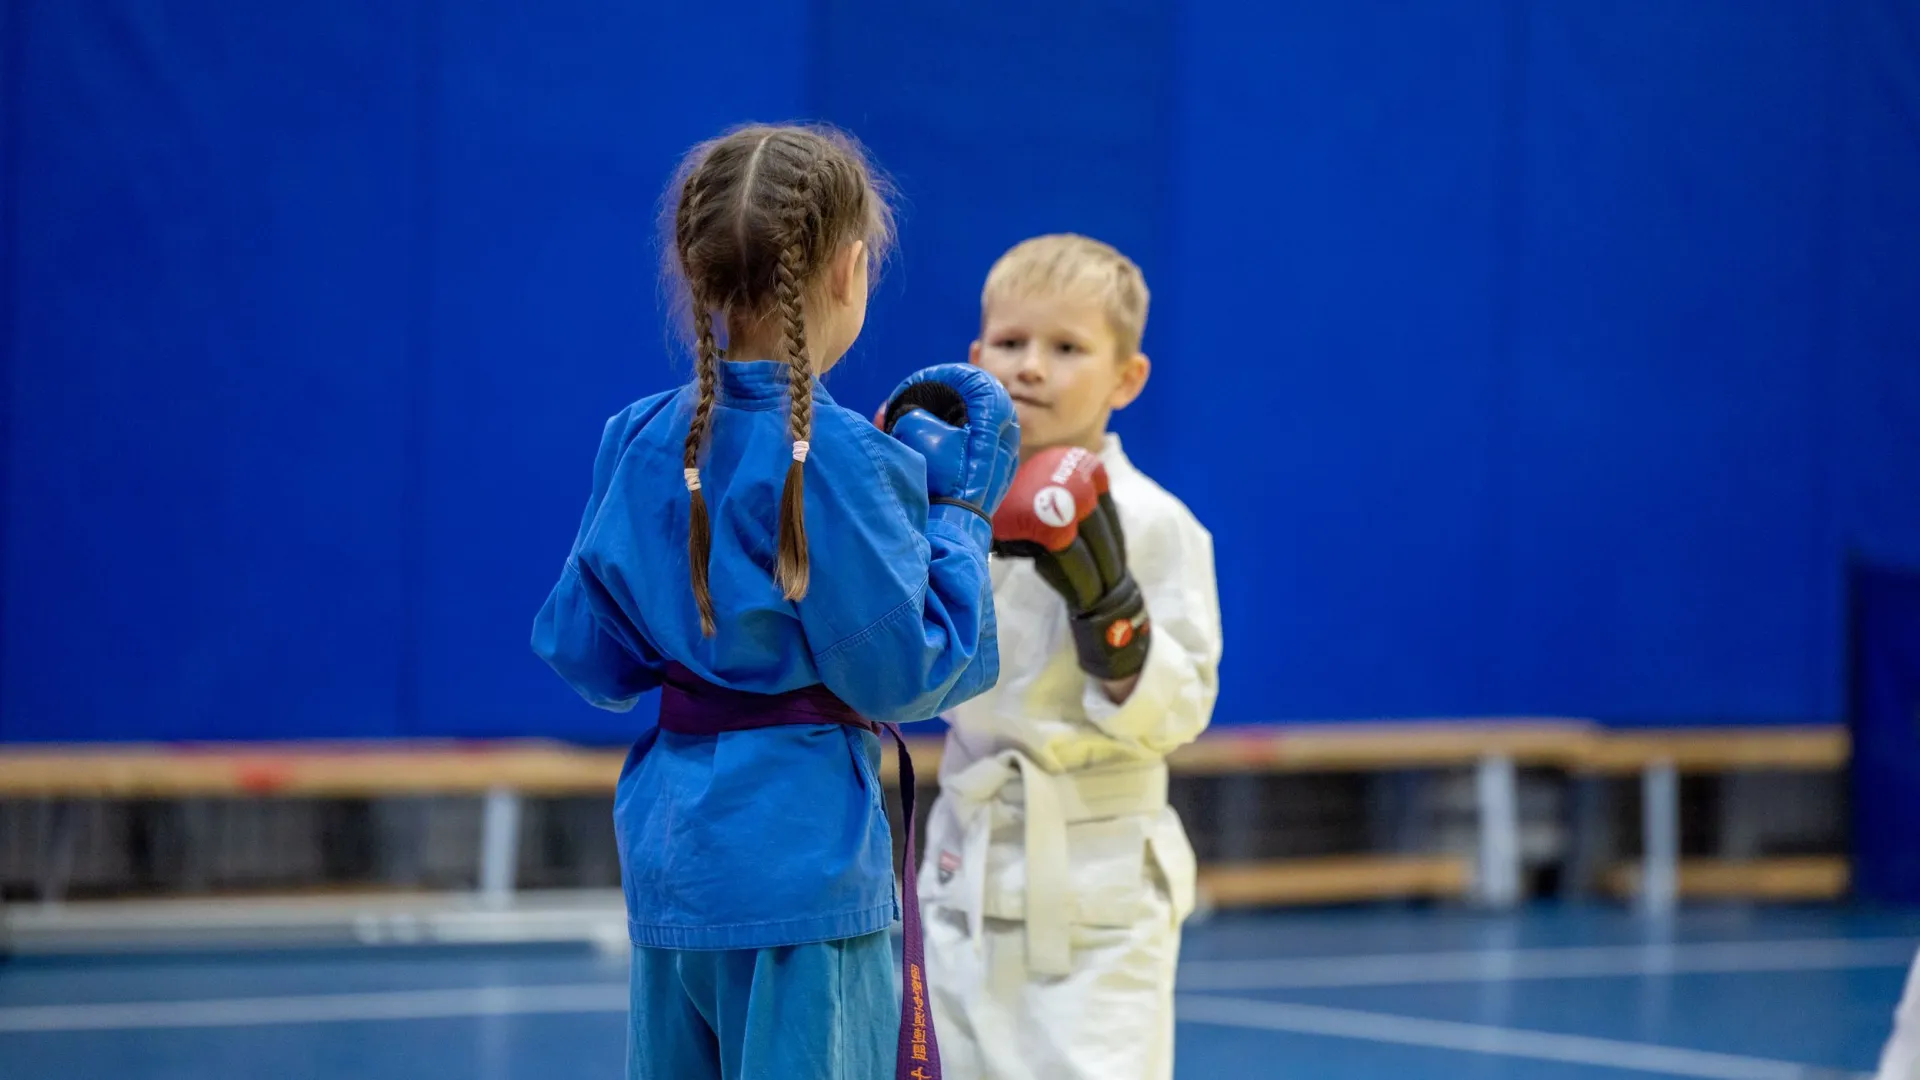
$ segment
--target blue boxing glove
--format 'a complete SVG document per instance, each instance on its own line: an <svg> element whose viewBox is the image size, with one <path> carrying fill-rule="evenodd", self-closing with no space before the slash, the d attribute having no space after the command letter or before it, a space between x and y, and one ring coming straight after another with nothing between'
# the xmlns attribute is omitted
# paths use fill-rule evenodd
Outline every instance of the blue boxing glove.
<svg viewBox="0 0 1920 1080"><path fill-rule="evenodd" d="M997 381L983 370L965 363L932 366L909 377L891 394L880 416L882 429L922 455L927 464L929 517L949 520L975 537L984 552L991 544L991 518L1006 495L1018 463L1019 429L1010 397Z"/></svg>

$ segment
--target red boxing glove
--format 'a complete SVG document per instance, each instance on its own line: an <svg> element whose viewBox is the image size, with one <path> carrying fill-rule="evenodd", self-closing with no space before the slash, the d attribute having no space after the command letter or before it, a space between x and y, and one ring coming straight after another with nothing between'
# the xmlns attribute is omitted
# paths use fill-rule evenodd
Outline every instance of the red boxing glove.
<svg viewBox="0 0 1920 1080"><path fill-rule="evenodd" d="M1089 674L1105 680L1121 680L1138 673L1144 665L1150 644L1150 626L1143 597L1127 569L1124 533L1109 491L1106 470L1095 454L1079 447L1039 451L1018 469L1007 497L993 518L994 554L1034 559L1037 572L1065 601L1081 668Z"/></svg>
<svg viewBox="0 0 1920 1080"><path fill-rule="evenodd" d="M1095 455L1078 447L1041 451L1020 466L1006 497L992 521L996 549L1005 554L1029 555L1033 552L1010 550L1019 545L1035 545L1051 553L1063 552L1076 540L1080 524L1096 510L1100 497L1107 494L1108 480L1104 467Z"/></svg>

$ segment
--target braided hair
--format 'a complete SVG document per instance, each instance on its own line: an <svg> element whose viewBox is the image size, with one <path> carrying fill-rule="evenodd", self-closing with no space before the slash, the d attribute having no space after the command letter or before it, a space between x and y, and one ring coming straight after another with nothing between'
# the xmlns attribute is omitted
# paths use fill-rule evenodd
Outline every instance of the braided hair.
<svg viewBox="0 0 1920 1080"><path fill-rule="evenodd" d="M688 154L672 192L669 279L690 312L694 361L693 409L683 450L683 469L690 498L688 544L691 590L705 636L717 632L708 573L712 529L700 482L700 457L711 435L720 350L714 329L717 317L729 328L778 323L780 346L789 369L787 416L791 455L780 499L775 580L788 600L804 598L810 578L804 517L804 469L812 431L814 365L807 346L806 301L837 253L851 242L866 242L869 259L880 259L892 236L891 214L882 187L856 143L831 127L745 126L699 146Z"/></svg>

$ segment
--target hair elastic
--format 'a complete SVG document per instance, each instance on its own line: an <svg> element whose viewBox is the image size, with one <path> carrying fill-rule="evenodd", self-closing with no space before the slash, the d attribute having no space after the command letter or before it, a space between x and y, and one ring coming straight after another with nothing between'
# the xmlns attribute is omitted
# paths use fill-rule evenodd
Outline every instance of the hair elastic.
<svg viewBox="0 0 1920 1080"><path fill-rule="evenodd" d="M792 452L793 460L797 463L804 463L810 449L810 442L806 440L795 440L792 445Z"/></svg>
<svg viewBox="0 0 1920 1080"><path fill-rule="evenodd" d="M698 469L694 468L688 468L683 470L686 486L690 493L699 491L701 486Z"/></svg>

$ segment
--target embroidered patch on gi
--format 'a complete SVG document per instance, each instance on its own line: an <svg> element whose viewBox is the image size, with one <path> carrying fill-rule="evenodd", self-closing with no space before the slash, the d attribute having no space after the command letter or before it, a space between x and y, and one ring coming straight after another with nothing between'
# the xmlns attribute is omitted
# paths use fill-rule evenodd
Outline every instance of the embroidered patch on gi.
<svg viewBox="0 0 1920 1080"><path fill-rule="evenodd" d="M939 855L937 862L938 878L942 885L949 883L962 864L958 855L950 851L942 850Z"/></svg>

